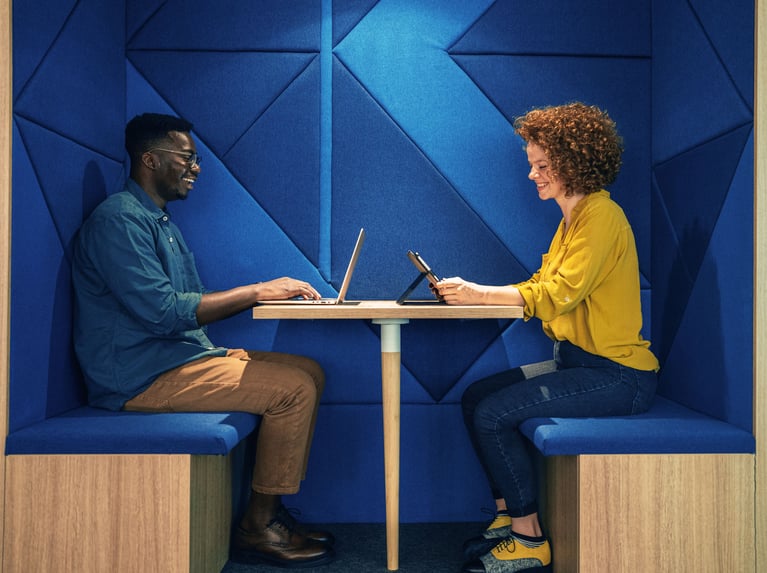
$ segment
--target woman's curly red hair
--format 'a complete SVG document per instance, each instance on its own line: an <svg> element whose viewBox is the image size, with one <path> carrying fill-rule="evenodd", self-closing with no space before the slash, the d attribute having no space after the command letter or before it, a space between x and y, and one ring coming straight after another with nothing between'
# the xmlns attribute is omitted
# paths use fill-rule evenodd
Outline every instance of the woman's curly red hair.
<svg viewBox="0 0 767 573"><path fill-rule="evenodd" d="M551 106L532 110L514 121L514 130L528 144L532 143L542 148L549 159L551 171L556 175L565 187L567 196L577 192L593 193L612 183L618 175L622 162L623 142L617 131L615 122L601 109L578 102L557 106Z"/></svg>

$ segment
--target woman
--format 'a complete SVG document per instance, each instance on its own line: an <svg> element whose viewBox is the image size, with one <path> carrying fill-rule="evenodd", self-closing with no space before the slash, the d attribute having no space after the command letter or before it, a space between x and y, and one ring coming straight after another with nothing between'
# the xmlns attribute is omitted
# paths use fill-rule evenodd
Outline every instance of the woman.
<svg viewBox="0 0 767 573"><path fill-rule="evenodd" d="M621 165L622 141L611 118L597 107L576 103L533 110L515 121L514 130L525 142L531 178L541 200L555 200L564 215L538 270L528 281L508 286L489 286L468 282L456 276L432 286L448 304L499 304L524 306L524 319L540 318L545 333L554 341L554 360L505 371L473 383L462 396L463 415L472 442L487 475L496 503L496 517L482 535L467 542L464 548L467 558L464 573L492 572L551 571L551 549L538 517L536 475L527 445L518 428L524 420L535 417L584 417L626 415L646 411L655 393L658 362L640 333L642 323L638 261L633 233L625 215L604 187L615 180Z"/></svg>

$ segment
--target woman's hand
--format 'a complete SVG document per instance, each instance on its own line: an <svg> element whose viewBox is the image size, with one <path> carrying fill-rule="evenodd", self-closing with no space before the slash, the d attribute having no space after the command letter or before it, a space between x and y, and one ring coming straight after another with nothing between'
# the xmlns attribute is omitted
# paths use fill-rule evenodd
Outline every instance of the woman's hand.
<svg viewBox="0 0 767 573"><path fill-rule="evenodd" d="M467 281L459 277L445 278L435 285L432 285L432 289L448 304L455 305L477 305L486 304L486 300L488 287Z"/></svg>
<svg viewBox="0 0 767 573"><path fill-rule="evenodd" d="M439 295L447 304L456 305L505 305L524 306L525 302L518 289L513 285L501 286L489 286L470 282L458 277L444 279L435 285L430 285L433 291Z"/></svg>

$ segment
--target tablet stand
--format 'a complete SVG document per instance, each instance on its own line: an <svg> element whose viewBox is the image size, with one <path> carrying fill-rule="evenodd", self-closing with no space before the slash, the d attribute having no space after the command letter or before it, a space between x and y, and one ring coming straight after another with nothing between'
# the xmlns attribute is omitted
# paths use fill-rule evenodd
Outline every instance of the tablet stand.
<svg viewBox="0 0 767 573"><path fill-rule="evenodd" d="M423 280L427 276L427 272L421 272L396 301L396 303L400 305L407 304L439 304L444 302L439 297L433 300L417 300L412 301L408 300L408 297Z"/></svg>
<svg viewBox="0 0 767 573"><path fill-rule="evenodd" d="M404 304L409 296L417 287L423 280L427 275L425 272L421 272L418 276L408 287L396 301L397 304Z"/></svg>

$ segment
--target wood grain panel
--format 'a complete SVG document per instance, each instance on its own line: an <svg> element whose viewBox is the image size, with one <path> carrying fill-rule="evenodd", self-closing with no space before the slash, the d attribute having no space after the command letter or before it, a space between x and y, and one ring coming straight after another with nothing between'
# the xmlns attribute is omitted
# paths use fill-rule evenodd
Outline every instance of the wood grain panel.
<svg viewBox="0 0 767 573"><path fill-rule="evenodd" d="M754 359L754 373L753 426L757 446L756 517L756 551L757 571L767 571L767 295L767 209L767 1L757 0L755 4L756 11L755 54L754 166L755 171L754 208L754 337L753 355Z"/></svg>
<svg viewBox="0 0 767 573"><path fill-rule="evenodd" d="M3 438L0 448L0 476L4 475L5 453L4 446L8 428L9 364L10 332L10 273L11 207L12 139L12 34L11 1L0 2L0 434ZM0 502L0 539L2 539L4 523L3 515L5 510ZM0 479L0 500L4 499L4 480Z"/></svg>
<svg viewBox="0 0 767 573"><path fill-rule="evenodd" d="M231 487L230 458L221 456L156 455L60 455L56 456L8 456L6 463L6 528L4 538L3 572L8 573L42 571L49 573L128 573L219 572L226 562L231 514Z"/></svg>
<svg viewBox="0 0 767 573"><path fill-rule="evenodd" d="M577 457L577 470L573 468L572 458L556 460L549 474L549 493L555 499L564 499L563 507L566 516L554 516L553 521L561 529L552 531L556 571L591 573L690 571L698 573L755 572L754 456L746 454L696 455L621 455ZM573 519L572 511L577 511L577 519Z"/></svg>

